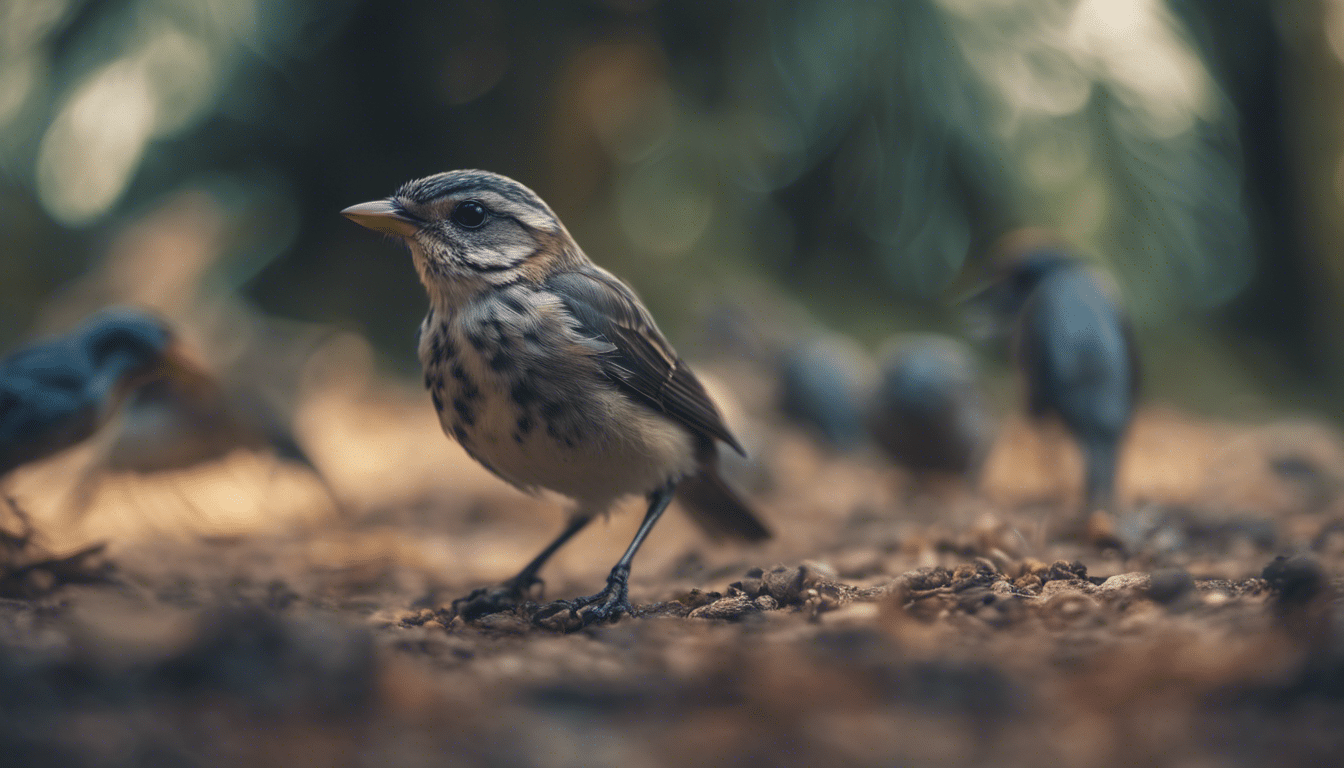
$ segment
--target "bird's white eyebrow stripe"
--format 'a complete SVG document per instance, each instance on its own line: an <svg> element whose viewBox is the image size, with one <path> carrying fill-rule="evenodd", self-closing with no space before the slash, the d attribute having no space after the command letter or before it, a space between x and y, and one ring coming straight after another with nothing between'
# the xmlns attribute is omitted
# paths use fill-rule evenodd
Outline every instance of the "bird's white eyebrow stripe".
<svg viewBox="0 0 1344 768"><path fill-rule="evenodd" d="M485 206L491 215L513 219L527 228L544 231L554 230L554 217L548 210L517 202L497 193L493 190L479 190L472 192L460 190L454 194L441 196L426 204L436 211L435 217L447 218L456 202L475 200Z"/></svg>
<svg viewBox="0 0 1344 768"><path fill-rule="evenodd" d="M558 222L543 200L528 188L514 183L503 183L493 174L471 171L456 171L408 182L400 187L391 198L414 205L438 209L442 217L451 212L445 209L451 202L474 199L479 201L498 215L511 217L526 227L546 231L554 231Z"/></svg>
<svg viewBox="0 0 1344 768"><path fill-rule="evenodd" d="M478 200L494 213L513 217L525 225L534 228L542 228L552 217L546 209L522 202L498 193L494 190L483 190L466 198Z"/></svg>
<svg viewBox="0 0 1344 768"><path fill-rule="evenodd" d="M415 200L422 197L424 204L434 205L454 198L463 200L476 199L490 207L513 210L520 208L545 213L547 209L543 203L533 195L511 190L503 190L479 184L460 184L446 187L428 194L417 194L413 191L409 194L402 192L396 196Z"/></svg>

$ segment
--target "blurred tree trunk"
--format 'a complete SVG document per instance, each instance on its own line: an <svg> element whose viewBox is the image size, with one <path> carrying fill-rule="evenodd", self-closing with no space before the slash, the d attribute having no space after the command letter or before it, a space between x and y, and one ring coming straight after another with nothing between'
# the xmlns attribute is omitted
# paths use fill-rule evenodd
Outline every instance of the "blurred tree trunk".
<svg viewBox="0 0 1344 768"><path fill-rule="evenodd" d="M1279 5L1279 20L1287 51L1283 81L1287 106L1286 122L1294 172L1295 198L1301 207L1300 240L1317 286L1306 298L1312 302L1314 339L1321 371L1337 384L1344 380L1344 310L1344 220L1341 208L1341 162L1344 158L1344 67L1340 66L1344 46L1344 5L1330 0L1288 0Z"/></svg>

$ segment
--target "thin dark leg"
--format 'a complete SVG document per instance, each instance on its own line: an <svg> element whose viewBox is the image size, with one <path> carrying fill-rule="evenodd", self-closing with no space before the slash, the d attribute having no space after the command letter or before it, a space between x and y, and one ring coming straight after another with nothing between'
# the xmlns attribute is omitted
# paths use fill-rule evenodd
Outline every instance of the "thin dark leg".
<svg viewBox="0 0 1344 768"><path fill-rule="evenodd" d="M570 519L566 526L558 536L516 575L504 583L514 585L525 591L534 583L538 581L536 575L544 565L558 550L591 521L592 517L576 515Z"/></svg>
<svg viewBox="0 0 1344 768"><path fill-rule="evenodd" d="M591 521L591 515L574 515L557 537L516 575L499 585L475 590L466 596L455 600L452 605L453 612L468 620L489 614L510 610L527 597L533 585L541 582L536 575L544 565L558 550Z"/></svg>
<svg viewBox="0 0 1344 768"><path fill-rule="evenodd" d="M641 524L628 548L610 573L605 588L596 594L566 602L561 601L555 605L568 609L571 614L578 614L581 620L581 626L606 620L624 613L632 613L633 609L628 600L628 584L633 558L673 498L675 483L670 483L649 494L649 507ZM579 615L578 610L593 606Z"/></svg>
<svg viewBox="0 0 1344 768"><path fill-rule="evenodd" d="M1085 495L1086 508L1082 511L1085 518L1098 511L1112 512L1114 503L1114 489L1118 455L1118 439L1107 437L1084 443L1083 449L1086 466Z"/></svg>
<svg viewBox="0 0 1344 768"><path fill-rule="evenodd" d="M621 583L628 579L632 562L637 552L669 504L673 497L674 484L670 484L655 491L649 495L649 508L631 543L612 571L612 578L621 573Z"/></svg>

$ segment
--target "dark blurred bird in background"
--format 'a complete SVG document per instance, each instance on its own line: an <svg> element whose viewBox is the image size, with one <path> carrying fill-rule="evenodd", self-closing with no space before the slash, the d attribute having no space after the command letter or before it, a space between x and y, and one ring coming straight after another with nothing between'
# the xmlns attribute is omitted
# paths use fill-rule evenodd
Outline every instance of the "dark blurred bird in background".
<svg viewBox="0 0 1344 768"><path fill-rule="evenodd" d="M75 332L17 351L0 363L0 477L24 464L44 459L102 432L91 458L75 468L62 505L70 514L81 515L91 508L104 480L117 476L134 478L204 465L240 449L273 453L278 459L299 464L309 471L333 506L339 510L338 497L293 435L288 422L262 392L240 381L223 382L187 352L177 333L162 318L137 309L112 309L92 315ZM172 482L194 514L192 488L179 479ZM117 415L111 430L101 428Z"/></svg>
<svg viewBox="0 0 1344 768"><path fill-rule="evenodd" d="M97 307L122 304L147 308L172 326L210 366L211 384L187 386L172 378L158 378L130 391L113 426L95 445L93 455L73 471L75 481L60 504L69 512L83 514L131 497L139 517L173 527L169 517L190 528L241 520L247 508L264 508L283 518L299 510L339 510L341 505L326 476L315 465L293 430L302 373L312 353L332 336L333 329L269 316L240 296L241 285L279 253L284 242L265 215L281 216L288 202L263 185L237 181L195 184L162 200L115 232L94 268L65 286L47 304L37 326L46 329L70 327ZM224 483L251 503L237 505L228 516L203 513L213 492ZM318 492L278 493L271 482L284 474ZM150 505L141 498L146 493L173 501Z"/></svg>
<svg viewBox="0 0 1344 768"><path fill-rule="evenodd" d="M210 376L182 350L164 321L132 309L113 309L96 314L70 334L19 349L0 361L0 477L23 464L47 457L87 439L106 423L135 389L159 378L174 381L188 390L212 386Z"/></svg>
<svg viewBox="0 0 1344 768"><path fill-rule="evenodd" d="M853 341L840 335L816 333L795 344L780 355L778 365L780 407L784 414L807 428L832 446L846 450L854 449L865 443L864 414L865 404L871 389L871 363L866 354Z"/></svg>
<svg viewBox="0 0 1344 768"><path fill-rule="evenodd" d="M1002 271L995 283L970 300L970 312L986 315L998 332L1009 337L1014 359L1025 381L1028 413L1035 418L1058 417L1081 448L1085 460L1084 512L1113 511L1118 454L1133 415L1140 382L1139 356L1130 323L1110 282L1045 231L1021 229L1002 238L996 248Z"/></svg>
<svg viewBox="0 0 1344 768"><path fill-rule="evenodd" d="M979 373L972 354L964 344L952 338L935 334L906 334L889 339L880 355L878 382L867 413L867 426L875 442L893 459L916 474L917 478L925 475L974 476L984 458L993 435L994 420L980 384Z"/></svg>
<svg viewBox="0 0 1344 768"><path fill-rule="evenodd" d="M444 430L484 467L523 490L550 489L577 500L577 507L562 533L517 575L496 589L478 590L454 605L465 618L508 609L527 597L543 564L567 541L624 495L647 494L649 509L630 546L611 571L605 589L593 595L550 605L535 617L568 629L632 613L627 587L633 557L676 493L703 529L712 534L759 542L770 532L718 476L716 441L742 451L700 382L669 344L630 287L589 260L550 208L530 189L508 178L484 171L453 171L406 183L391 198L349 207L341 213L361 225L403 239L431 301L420 331L419 352L428 389Z"/></svg>
<svg viewBox="0 0 1344 768"><path fill-rule="evenodd" d="M107 470L146 472L180 468L219 458L233 449L272 450L280 458L314 469L310 459L289 428L286 421L259 391L227 385L207 388L188 388L173 380L159 379L140 387L125 405L129 418L109 451L106 464Z"/></svg>
<svg viewBox="0 0 1344 768"><path fill-rule="evenodd" d="M693 343L698 356L712 360L717 367L733 369L739 384L750 389L753 383L741 381L761 374L761 390L752 399L761 414L782 415L825 444L847 452L865 444L864 409L872 388L874 365L870 354L850 336L829 330L792 297L768 285L734 283L729 295L719 297L701 316ZM761 452L753 449L753 460Z"/></svg>
<svg viewBox="0 0 1344 768"><path fill-rule="evenodd" d="M71 333L24 347L0 360L0 481L22 465L48 458L93 436L136 389L157 380L173 381L188 391L214 386L210 377L183 349L172 330L160 319L137 310L118 308L97 313ZM103 548L102 543L86 546L59 557L34 543L34 525L19 504L6 495L6 501L17 522L17 531L0 524L0 594L7 596L32 596L62 583L102 580L107 574L107 565L92 560Z"/></svg>
<svg viewBox="0 0 1344 768"><path fill-rule="evenodd" d="M82 470L67 502L74 512L89 508L103 478L119 475L144 478L221 460L236 450L273 455L275 459L302 467L313 479L338 513L342 511L341 499L294 434L288 418L263 392L240 381L213 381L203 385L188 386L176 379L159 378L142 385L126 401L116 434L100 449L98 457Z"/></svg>

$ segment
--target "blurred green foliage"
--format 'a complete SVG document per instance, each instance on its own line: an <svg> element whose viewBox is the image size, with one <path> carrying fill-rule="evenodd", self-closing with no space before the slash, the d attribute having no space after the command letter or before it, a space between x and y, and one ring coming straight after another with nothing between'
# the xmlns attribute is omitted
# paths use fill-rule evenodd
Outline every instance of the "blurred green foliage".
<svg viewBox="0 0 1344 768"><path fill-rule="evenodd" d="M820 317L868 340L911 327L956 328L948 297L1004 231L1025 225L1050 226L1116 273L1154 351L1214 346L1209 369L1262 379L1272 395L1325 399L1335 390L1344 350L1333 339L1334 284L1308 278L1336 257L1308 244L1313 221L1290 208L1296 168L1339 160L1299 155L1286 133L1294 97L1275 76L1294 57L1272 4L1240 0L908 0L886 3L575 0L557 3L328 0L8 0L0 8L0 212L7 252L0 262L0 346L23 338L55 291L103 259L119 233L186 190L210 196L225 224L208 280L212 289L241 294L271 314L358 326L407 367L424 299L408 263L336 215L343 206L385 195L404 180L455 167L483 167L520 178L551 203L595 260L632 279L672 329L697 301L730 301L736 287L764 280L788 290ZM1180 391L1188 372L1168 377Z"/></svg>

